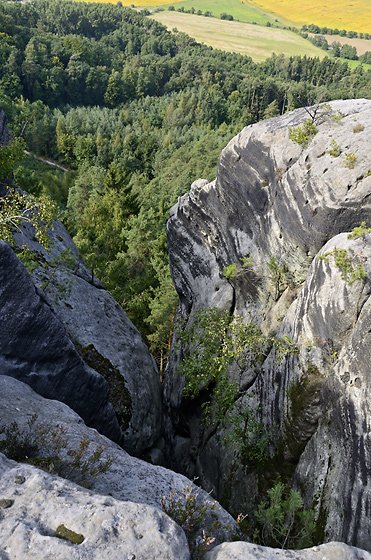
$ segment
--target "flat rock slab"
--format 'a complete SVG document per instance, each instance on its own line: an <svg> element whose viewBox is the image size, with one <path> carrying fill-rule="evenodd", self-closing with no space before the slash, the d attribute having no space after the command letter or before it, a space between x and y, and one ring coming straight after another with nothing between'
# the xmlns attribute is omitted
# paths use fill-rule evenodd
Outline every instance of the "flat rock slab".
<svg viewBox="0 0 371 560"><path fill-rule="evenodd" d="M65 560L127 560L141 559L146 560L189 560L190 556L184 533L171 519L159 510L147 505L118 501L111 497L95 494L63 479L52 476L28 465L20 464L8 460L0 453L0 495L14 501L10 507L1 510L0 549L0 558L10 560L38 560L42 559ZM15 482L16 476L23 476L26 480L21 486Z"/></svg>
<svg viewBox="0 0 371 560"><path fill-rule="evenodd" d="M241 542L225 543L217 547L205 555L205 560L371 560L371 554L355 547L348 546L343 543L333 542L307 549L297 551L291 550L282 550L258 546L254 544Z"/></svg>

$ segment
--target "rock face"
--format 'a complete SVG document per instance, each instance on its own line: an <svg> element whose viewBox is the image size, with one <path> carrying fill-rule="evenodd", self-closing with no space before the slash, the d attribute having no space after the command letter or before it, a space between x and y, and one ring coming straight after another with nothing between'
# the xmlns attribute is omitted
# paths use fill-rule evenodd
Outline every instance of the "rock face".
<svg viewBox="0 0 371 560"><path fill-rule="evenodd" d="M56 222L50 234L54 242L50 254L35 240L32 228L27 225L16 237L20 246L26 244L34 256L33 279L11 249L4 243L0 243L0 311L1 319L0 360L2 372L24 381L45 397L61 400L75 410L87 423L115 441L122 441L123 446L133 454L140 455L154 444L161 433L162 405L162 388L156 365L136 328L130 322L125 313L86 266L67 232L60 222Z"/></svg>
<svg viewBox="0 0 371 560"><path fill-rule="evenodd" d="M266 335L288 336L298 347L299 353L289 356L279 365L273 349L260 369L243 373L247 379L242 400L261 409L261 418L267 431L274 435L270 453L272 458L291 469L295 483L304 490L305 504L317 507L317 541L336 539L371 551L371 523L369 513L371 487L369 474L371 467L371 401L369 397L369 336L371 277L371 237L348 240L346 233L364 221L371 227L371 166L369 157L371 102L367 100L333 102L318 109L315 121L318 131L306 146L298 144L289 139L290 128L301 125L310 117L304 109L245 128L221 153L216 180L212 183L197 181L172 209L167 229L172 274L181 302L178 314L187 320L199 308L215 306L254 322ZM201 421L199 403L189 402L180 394L185 381L175 374L178 356L174 350L165 382L165 400L168 414L166 428L174 465L189 475L198 475L205 487L213 487L224 505L234 508L234 512L250 511L257 496L258 470L237 460L234 451L221 446L222 430L205 429ZM342 270L335 262L335 256L317 257L334 250L347 251ZM365 278L352 282L344 267L356 269L357 265L364 268ZM222 269L233 263L237 264L235 277L225 278ZM240 263L248 256L253 264L244 270Z"/></svg>
<svg viewBox="0 0 371 560"><path fill-rule="evenodd" d="M23 230L28 247L37 254L40 266L33 271L35 284L44 288L44 293L55 314L61 319L70 338L79 352L86 364L103 376L109 386L109 399L112 404L123 435L122 445L130 453L139 456L146 450L152 447L161 434L162 426L162 388L159 374L154 360L140 335L123 310L86 266L66 230L60 223L56 222L51 234L54 243L49 255L34 239L28 227ZM18 236L18 243L22 242L22 236Z"/></svg>
<svg viewBox="0 0 371 560"><path fill-rule="evenodd" d="M87 423L95 427L116 441L121 439L120 429L113 410L108 400L108 386L102 377L84 363L67 335L62 323L53 312L43 294L34 284L29 274L8 245L0 240L0 356L1 372L26 382L42 395L51 398L56 398L67 403L84 417Z"/></svg>

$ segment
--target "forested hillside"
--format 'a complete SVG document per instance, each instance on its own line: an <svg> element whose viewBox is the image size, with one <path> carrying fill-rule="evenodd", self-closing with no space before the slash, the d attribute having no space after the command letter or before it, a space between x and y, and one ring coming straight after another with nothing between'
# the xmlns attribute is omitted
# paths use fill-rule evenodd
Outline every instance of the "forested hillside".
<svg viewBox="0 0 371 560"><path fill-rule="evenodd" d="M354 71L338 60L274 56L257 66L249 57L210 49L176 30L172 34L156 21L120 5L73 3L57 0L39 1L28 4L0 2L0 103L7 113L15 135L24 137L29 150L41 157L57 160L67 171L41 164L33 158L22 160L15 172L15 180L24 189L35 194L47 192L59 203L61 216L86 260L144 335L161 368L166 358L177 299L168 268L165 226L170 208L198 177L214 179L220 150L244 126L306 104L340 98L371 97L371 73L358 68Z"/></svg>

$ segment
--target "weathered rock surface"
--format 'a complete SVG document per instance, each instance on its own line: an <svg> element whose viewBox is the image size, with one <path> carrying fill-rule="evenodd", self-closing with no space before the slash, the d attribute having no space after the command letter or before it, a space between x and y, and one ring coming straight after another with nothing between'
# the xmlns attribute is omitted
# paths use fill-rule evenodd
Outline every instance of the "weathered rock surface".
<svg viewBox="0 0 371 560"><path fill-rule="evenodd" d="M42 291L35 286L32 279L13 251L6 243L0 241L0 367L2 374L9 375L27 383L43 396L50 398L56 398L68 404L73 408L90 424L116 441L121 439L120 429L113 410L108 400L108 386L102 377L84 363L69 338L61 322L49 306Z"/></svg>
<svg viewBox="0 0 371 560"><path fill-rule="evenodd" d="M55 560L72 560L84 558L91 560L110 560L121 558L129 559L140 558L146 559L189 560L188 546L183 531L168 516L151 506L120 501L108 496L94 494L63 479L50 475L32 467L10 461L0 454L0 495L13 501L12 505L5 509L1 509L0 558L10 560L36 560L49 558ZM67 539L58 538L57 529L64 525ZM17 484L15 479L20 476L25 478L24 484ZM80 536L78 542L74 542L75 536Z"/></svg>
<svg viewBox="0 0 371 560"><path fill-rule="evenodd" d="M0 498L14 500L14 505L1 512L0 546L13 548L18 537L20 548L29 544L33 555L9 554L10 559L37 558L36 553L39 546L44 546L42 557L65 558L80 558L70 547L54 538L53 533L59 525L63 524L69 529L86 537L86 558L126 558L125 554L134 553L136 557L151 560L162 554L167 558L176 560L189 558L188 548L182 532L164 515L160 500L174 492L177 497L183 495L182 490L192 487L200 502L215 503L208 494L194 485L183 476L159 466L155 466L128 455L125 451L93 429L87 427L79 416L63 403L41 397L27 385L8 376L0 376L0 425L9 425L15 421L22 430L27 429L27 422L36 412L38 416L35 425L58 426L67 432L69 450L77 448L82 438L87 437L90 441L89 450L94 451L99 444L105 448L104 457L114 457L114 462L110 470L92 479L91 492L87 492L71 483L53 477L28 465L7 461L0 453ZM223 526L235 527L235 522L226 511L216 509L216 513ZM13 483L16 476L24 476L27 483L20 485ZM117 556L114 546L122 555ZM139 535L146 536L143 543ZM226 529L224 536L230 534Z"/></svg>
<svg viewBox="0 0 371 560"><path fill-rule="evenodd" d="M263 547L248 543L237 542L235 543L226 543L219 546L206 554L205 560L371 560L371 554L357 548L348 546L342 543L335 542L299 551L274 549Z"/></svg>
<svg viewBox="0 0 371 560"><path fill-rule="evenodd" d="M196 181L189 194L182 197L171 211L168 233L171 270L181 303L178 313L184 318L203 307L216 306L254 321L267 335L286 334L299 344L300 355L291 356L278 366L273 351L257 373L246 372L246 402L260 408L266 429L273 430L279 460L295 472L294 479L305 492L306 505L318 507L317 540L338 540L371 550L370 490L369 473L371 468L369 374L369 297L371 290L371 238L349 241L346 234L363 221L371 226L371 166L369 157L371 110L371 100L333 101L331 112L325 107L316 123L319 131L306 147L289 140L289 129L308 120L308 113L303 109L246 128L222 151L215 182ZM180 395L184 380L174 374L178 357L173 353L165 382L165 401L168 407L167 436L170 441L173 464L189 475L199 475L202 484L213 486L219 499L237 512L253 510L257 492L257 474L252 467L241 467L234 453L221 445L222 431L205 429L201 422L199 402L188 402ZM349 262L364 265L367 277L352 284L343 279L333 257L323 260L315 258L318 252L331 251L334 247L348 250ZM223 268L244 258L252 256L253 264L246 272L239 265L236 277L228 279L223 276ZM333 140L342 152L338 158L330 154ZM347 167L346 154L355 157L354 166ZM272 271L272 256L278 268Z"/></svg>
<svg viewBox="0 0 371 560"><path fill-rule="evenodd" d="M371 470L371 413L369 365L371 358L369 337L371 330L371 239L348 240L346 234L340 234L329 241L319 253L323 254L337 248L347 249L349 255L358 255L368 276L351 285L343 280L331 256L328 262L315 257L300 295L290 308L282 324L280 334L287 334L295 340L311 341L308 347L303 347L299 356L292 357L281 367L269 359L256 386L264 387L263 409L280 424L280 431L286 439L287 454L299 463L294 476L299 485L305 484L308 503L318 503L324 538L333 538L371 550L369 506L371 502L371 483L368 474Z"/></svg>
<svg viewBox="0 0 371 560"><path fill-rule="evenodd" d="M185 308L213 305L232 308L235 302L239 313L254 313L260 322L267 319L266 303L268 298L271 308L275 294L267 259L274 256L280 266L285 265L290 276L290 286L301 284L311 261L320 248L333 236L343 231L349 231L368 217L370 211L369 188L371 183L368 147L371 135L368 124L371 112L371 102L366 100L332 102L333 115L340 111L345 114L339 122L328 116L318 126L318 133L306 148L289 140L289 128L304 123L309 114L302 108L281 117L264 121L247 127L229 143L222 153L219 162L217 178L214 182L195 181L189 194L184 195L172 209L168 227L170 261L173 278ZM251 273L230 284L222 275L223 268L249 255L255 260ZM343 162L345 153L355 152L357 161L353 169L347 168ZM342 151L341 157L335 158L328 153L332 139L336 141ZM356 125L364 126L364 130L355 134Z"/></svg>
<svg viewBox="0 0 371 560"><path fill-rule="evenodd" d="M4 367L3 372L25 381L43 396L63 401L81 415L87 423L118 442L123 432L123 446L131 453L139 455L154 444L161 433L162 421L162 388L156 365L142 338L125 313L86 266L66 230L60 222L56 222L50 234L54 244L49 254L35 239L32 228L27 225L16 237L20 245L26 243L30 251L35 251L38 267L33 272L34 282L10 249L2 244L1 272L2 313L0 351L0 361Z"/></svg>

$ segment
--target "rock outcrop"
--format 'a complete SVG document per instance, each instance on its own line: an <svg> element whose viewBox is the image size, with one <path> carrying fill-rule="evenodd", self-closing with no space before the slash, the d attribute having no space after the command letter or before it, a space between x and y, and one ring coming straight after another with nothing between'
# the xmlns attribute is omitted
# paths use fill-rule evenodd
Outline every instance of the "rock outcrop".
<svg viewBox="0 0 371 560"><path fill-rule="evenodd" d="M92 478L90 492L70 482L48 474L32 466L8 460L0 452L0 503L1 517L0 548L7 554L4 558L15 560L46 558L76 559L85 554L87 558L95 559L130 558L142 558L146 560L163 557L169 560L189 560L188 546L182 530L166 516L161 507L161 499L174 492L177 497L184 496L184 490L191 486L201 502L215 503L208 494L195 486L185 477L159 466L155 466L133 457L111 441L85 425L81 418L66 405L60 402L43 398L32 390L28 385L8 376L0 376L0 425L9 426L15 421L20 432L29 433L28 421L37 414L35 426L50 427L52 431L57 427L66 434L67 444L65 451L78 448L82 438L89 441L89 453L93 453L98 446L104 447L104 458L111 457L114 461L109 471ZM73 546L56 538L56 529L61 525L85 538L82 544ZM223 526L233 529L235 522L228 513L221 509L216 509L215 513ZM8 500L2 509L2 500ZM0 434L0 440L6 436Z"/></svg>
<svg viewBox="0 0 371 560"><path fill-rule="evenodd" d="M34 256L33 279L10 248L3 243L1 249L0 267L2 279L0 290L2 295L0 356L3 372L29 384L44 397L61 400L75 410L89 424L117 442L123 433L122 444L129 452L139 456L153 445L161 434L162 402L162 388L156 365L141 337L124 312L84 263L68 233L60 222L56 222L50 235L54 244L49 253L35 240L32 227L26 224L15 236L19 245L25 244Z"/></svg>
<svg viewBox="0 0 371 560"><path fill-rule="evenodd" d="M162 428L162 387L156 364L140 334L128 318L124 311L105 289L101 283L83 261L68 233L60 222L55 222L54 228L50 233L54 244L49 253L34 240L30 228L26 225L23 235L16 236L19 245L25 241L30 250L36 253L39 266L32 273L36 285L42 287L46 298L54 313L61 319L68 334L85 363L100 374L108 382L109 400L112 404L123 435L123 446L129 452L138 456L153 446L160 436Z"/></svg>
<svg viewBox="0 0 371 560"><path fill-rule="evenodd" d="M371 488L369 473L371 468L371 401L369 397L369 312L371 285L371 240L368 234L352 240L345 234L364 221L371 227L371 166L369 157L371 100L335 101L318 109L315 121L318 131L307 145L293 142L289 137L290 128L301 125L310 117L306 109L300 109L286 115L247 127L222 151L215 182L197 181L172 209L167 229L172 274L181 302L178 314L185 319L201 308L215 306L252 321L268 336L286 336L298 345L299 354L290 355L279 365L273 349L260 369L245 371L244 400L261 410L261 418L267 431L274 435L270 453L273 461L291 469L294 482L303 490L306 504L317 508L317 541L336 539L371 551L371 529L369 511ZM234 451L221 446L223 431L207 429L202 425L200 403L188 402L182 395L183 379L175 374L178 357L174 350L165 382L165 399L168 409L167 433L175 466L189 475L197 475L207 487L213 487L224 505L238 511L250 511L258 497L258 471L236 459ZM236 262L236 275L228 278L223 274L223 269ZM266 480L277 475L277 467L267 465ZM357 269L361 267L365 276L353 282ZM244 269L240 263L247 256L253 265ZM335 249L347 252L319 258Z"/></svg>
<svg viewBox="0 0 371 560"><path fill-rule="evenodd" d="M95 427L113 440L120 441L121 437L119 426L112 407L108 400L108 385L100 375L85 364L69 338L62 323L51 309L42 291L36 287L31 277L10 247L0 240L0 366L2 374L12 376L27 383L43 396L50 398L55 398L67 403L81 415L87 423Z"/></svg>

